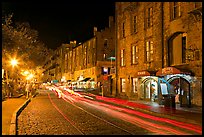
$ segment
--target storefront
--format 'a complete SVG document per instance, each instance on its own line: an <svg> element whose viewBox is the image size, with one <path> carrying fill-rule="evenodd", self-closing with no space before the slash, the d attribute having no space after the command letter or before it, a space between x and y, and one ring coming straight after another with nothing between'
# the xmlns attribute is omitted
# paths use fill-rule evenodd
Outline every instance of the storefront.
<svg viewBox="0 0 204 137"><path fill-rule="evenodd" d="M139 91L138 94L139 99L149 101L157 101L159 96L157 95L159 94L158 91L158 77L155 76L156 72L154 71L148 71L144 70L146 71L138 71L137 75L138 77L138 85L140 85L138 90Z"/></svg>
<svg viewBox="0 0 204 137"><path fill-rule="evenodd" d="M168 87L168 94L171 94L175 96L176 97L175 101L181 105L179 106L186 106L190 107L191 105L191 96L192 94L191 89L192 77L192 73L190 71L178 69L174 67L165 67L167 68L163 68L156 73L156 76L160 77L162 79L168 83L167 85Z"/></svg>

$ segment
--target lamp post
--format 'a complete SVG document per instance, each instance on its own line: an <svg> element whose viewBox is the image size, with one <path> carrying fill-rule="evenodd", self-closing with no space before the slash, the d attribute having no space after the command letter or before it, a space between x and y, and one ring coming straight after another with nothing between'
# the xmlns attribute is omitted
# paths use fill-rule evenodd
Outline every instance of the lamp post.
<svg viewBox="0 0 204 137"><path fill-rule="evenodd" d="M17 81L14 76L14 73L15 75L13 68L14 70L14 67L18 65L18 61L14 58L10 60L10 64L12 67L13 78L12 79L12 85L10 85L11 87L10 88L12 89L9 89L15 91L17 89L15 87L17 86L14 84L17 84L13 82L17 82ZM12 91L10 91L10 95L8 96L12 97L11 96Z"/></svg>

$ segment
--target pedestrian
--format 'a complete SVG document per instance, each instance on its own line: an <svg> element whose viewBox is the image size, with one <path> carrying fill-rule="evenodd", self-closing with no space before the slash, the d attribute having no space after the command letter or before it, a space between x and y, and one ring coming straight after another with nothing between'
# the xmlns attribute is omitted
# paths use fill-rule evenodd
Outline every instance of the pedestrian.
<svg viewBox="0 0 204 137"><path fill-rule="evenodd" d="M7 96L12 97L14 88L14 84L15 83L11 82L9 84L9 95Z"/></svg>
<svg viewBox="0 0 204 137"><path fill-rule="evenodd" d="M176 94L175 99L175 103L179 103L179 94L180 93Z"/></svg>
<svg viewBox="0 0 204 137"><path fill-rule="evenodd" d="M36 84L34 82L32 85L32 89L31 94L34 95L36 90Z"/></svg>
<svg viewBox="0 0 204 137"><path fill-rule="evenodd" d="M30 85L31 84L27 83L25 88L26 94L26 99L29 98L30 89Z"/></svg>

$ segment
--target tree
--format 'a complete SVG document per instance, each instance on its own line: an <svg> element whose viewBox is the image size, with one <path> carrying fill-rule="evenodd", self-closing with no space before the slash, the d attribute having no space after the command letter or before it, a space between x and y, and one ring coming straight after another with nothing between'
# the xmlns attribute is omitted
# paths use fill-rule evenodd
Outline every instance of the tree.
<svg viewBox="0 0 204 137"><path fill-rule="evenodd" d="M36 30L32 29L31 28L28 22L21 22L23 23L18 22L14 25L16 26L11 26L12 22L11 20L12 16L13 15L11 15L6 18L5 19L4 24L2 24L2 36L3 34L2 41L2 48L5 52L1 53L5 55L8 54L12 54L17 53L21 58L23 60L27 62L33 62L34 66L44 65L43 64L45 59L52 51L52 50L47 48L44 44L44 43L39 40L38 37L38 33Z"/></svg>
<svg viewBox="0 0 204 137"><path fill-rule="evenodd" d="M45 62L47 56L48 57L52 52L52 50L47 48L44 44L43 42L38 39L38 31L31 28L28 22L19 22L13 23L12 20L13 14L1 18L3 19L2 20L2 67L6 70L11 71L11 67L9 63L9 61L13 58L17 58L19 62L19 66L15 68L17 74L16 76L20 77L20 74L21 70L37 70L37 68L42 68Z"/></svg>

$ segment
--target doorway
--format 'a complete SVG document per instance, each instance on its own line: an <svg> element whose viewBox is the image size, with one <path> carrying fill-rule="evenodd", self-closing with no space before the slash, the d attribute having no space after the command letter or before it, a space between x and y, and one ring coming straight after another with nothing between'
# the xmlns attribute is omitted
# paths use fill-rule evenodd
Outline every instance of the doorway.
<svg viewBox="0 0 204 137"><path fill-rule="evenodd" d="M171 86L172 85L174 88L174 92L177 96L179 93L179 100L180 106L186 107L186 106L190 107L191 105L191 97L190 88L190 84L187 80L182 77L173 77L168 80Z"/></svg>
<svg viewBox="0 0 204 137"><path fill-rule="evenodd" d="M158 84L156 80L151 78L150 78L145 81L144 82L144 99L147 100L154 102L158 100Z"/></svg>

